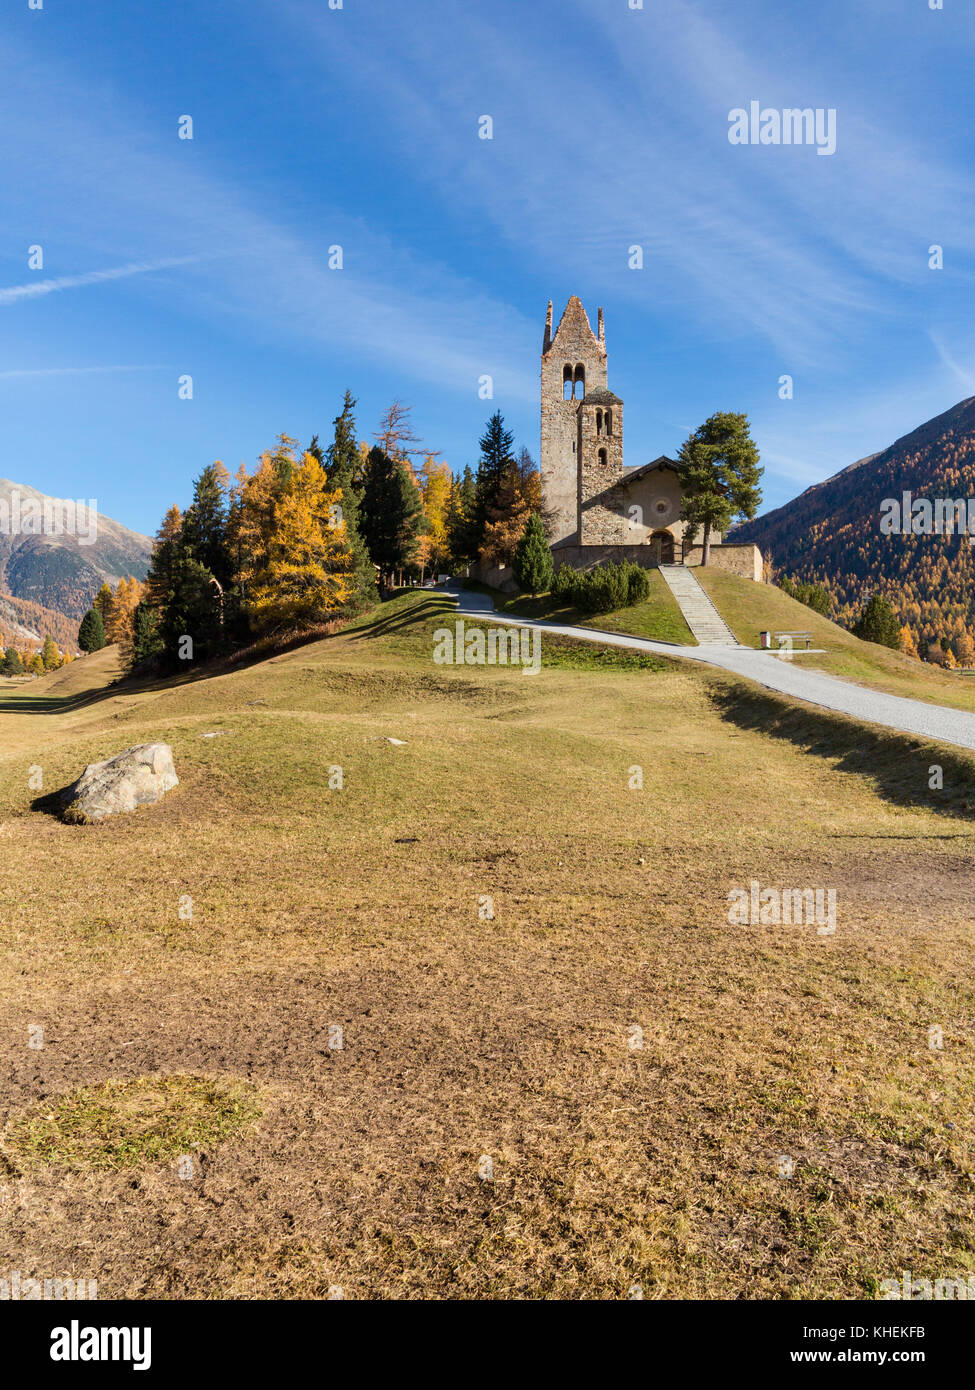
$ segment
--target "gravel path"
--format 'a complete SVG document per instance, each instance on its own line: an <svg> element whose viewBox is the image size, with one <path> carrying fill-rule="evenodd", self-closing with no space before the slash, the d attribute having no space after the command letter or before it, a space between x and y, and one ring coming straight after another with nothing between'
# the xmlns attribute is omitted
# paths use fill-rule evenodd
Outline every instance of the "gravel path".
<svg viewBox="0 0 975 1390"><path fill-rule="evenodd" d="M687 647L588 628L496 614L491 596L465 591L450 582L443 591L457 599L459 616L492 615L494 621L516 626L537 627L561 635L698 662L720 668L753 680L769 689L869 723L975 750L975 714L897 696L873 690L800 665L803 658L798 655L789 660L753 648L710 645L704 648Z"/></svg>

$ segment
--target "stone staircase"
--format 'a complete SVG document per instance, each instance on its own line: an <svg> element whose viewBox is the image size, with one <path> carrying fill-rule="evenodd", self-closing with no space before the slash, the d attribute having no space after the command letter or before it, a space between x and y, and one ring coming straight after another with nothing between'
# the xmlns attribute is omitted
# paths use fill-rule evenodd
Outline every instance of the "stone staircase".
<svg viewBox="0 0 975 1390"><path fill-rule="evenodd" d="M682 565L660 565L660 573L673 594L692 633L699 645L739 646L739 644L691 570Z"/></svg>

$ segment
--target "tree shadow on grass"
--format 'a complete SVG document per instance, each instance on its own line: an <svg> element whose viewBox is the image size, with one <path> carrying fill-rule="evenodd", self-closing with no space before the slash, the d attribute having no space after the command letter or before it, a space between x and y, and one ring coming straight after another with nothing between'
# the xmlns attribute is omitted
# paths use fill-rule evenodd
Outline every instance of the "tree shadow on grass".
<svg viewBox="0 0 975 1390"><path fill-rule="evenodd" d="M324 634L321 630L290 634L277 643L259 643L213 659L185 671L166 673L139 673L121 676L103 687L69 696L46 695L0 698L0 714L51 715L70 713L121 695L170 691L216 676L238 671L287 655L303 646L343 636L356 639L379 637L402 630L435 616L447 617L455 611L455 604L448 597L431 593L419 603L384 617L381 608L372 620L359 627L340 627Z"/></svg>
<svg viewBox="0 0 975 1390"><path fill-rule="evenodd" d="M857 722L840 714L794 703L765 691L716 679L710 684L710 699L722 718L742 728L788 741L805 752L828 759L837 770L867 778L882 798L898 806L921 809L968 820L975 820L975 756L917 736ZM941 768L942 788L929 786L936 768Z"/></svg>
<svg viewBox="0 0 975 1390"><path fill-rule="evenodd" d="M433 616L447 618L456 613L456 606L449 598L432 597L429 599L385 617L379 615L374 622L346 633L348 637L357 640L370 639L387 635L424 623Z"/></svg>

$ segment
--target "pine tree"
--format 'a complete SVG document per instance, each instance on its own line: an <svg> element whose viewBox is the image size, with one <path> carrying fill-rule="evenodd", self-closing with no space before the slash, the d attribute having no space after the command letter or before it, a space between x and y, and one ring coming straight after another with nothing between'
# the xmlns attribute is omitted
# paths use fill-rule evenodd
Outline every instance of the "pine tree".
<svg viewBox="0 0 975 1390"><path fill-rule="evenodd" d="M541 519L534 512L530 517L515 552L513 562L515 576L522 589L527 589L533 596L548 591L551 587L554 575L552 558Z"/></svg>
<svg viewBox="0 0 975 1390"><path fill-rule="evenodd" d="M878 593L874 593L870 597L860 616L854 624L851 630L856 637L895 649L900 647L900 624L888 600Z"/></svg>
<svg viewBox="0 0 975 1390"><path fill-rule="evenodd" d="M710 535L712 531L724 532L735 519L752 519L761 502L759 452L751 437L747 414L720 412L713 415L684 442L678 456L678 472L683 492L681 518L690 526L702 530L702 564L707 566L710 556Z"/></svg>
<svg viewBox="0 0 975 1390"><path fill-rule="evenodd" d="M104 628L108 629L110 623L113 600L113 592L108 582L103 582L91 605L101 614Z"/></svg>
<svg viewBox="0 0 975 1390"><path fill-rule="evenodd" d="M374 447L369 451L360 516L361 531L372 560L379 570L381 582L385 588L392 574L412 562L423 527L422 502L416 486L402 464L394 460L382 448Z"/></svg>
<svg viewBox="0 0 975 1390"><path fill-rule="evenodd" d="M134 614L132 642L132 665L137 666L153 661L163 653L163 642L159 632L160 613L148 600L143 600L137 607Z"/></svg>
<svg viewBox="0 0 975 1390"><path fill-rule="evenodd" d="M451 569L463 569L476 559L478 540L476 529L476 483L471 468L467 465L461 477L453 479L447 508L446 521L447 547Z"/></svg>
<svg viewBox="0 0 975 1390"><path fill-rule="evenodd" d="M360 531L361 475L362 460L356 437L355 400L350 391L345 390L342 410L333 422L333 441L319 462L323 463L327 488L337 495L337 502L346 530L346 543L354 559L355 578L346 607L348 613L357 612L377 599L375 569Z"/></svg>
<svg viewBox="0 0 975 1390"><path fill-rule="evenodd" d="M28 673L34 675L43 675L45 672L44 660L40 652L34 652L27 661L26 668Z"/></svg>
<svg viewBox="0 0 975 1390"><path fill-rule="evenodd" d="M188 554L212 573L223 587L230 583L231 567L227 541L227 495L229 475L222 463L218 461L203 470L194 485L193 501L183 518L182 541Z"/></svg>
<svg viewBox="0 0 975 1390"><path fill-rule="evenodd" d="M102 649L106 644L106 637L102 617L98 609L92 608L85 613L80 625L78 635L78 643L82 650L89 653Z"/></svg>
<svg viewBox="0 0 975 1390"><path fill-rule="evenodd" d="M2 674L9 676L23 675L25 668L19 651L14 646L8 646L4 653L2 665Z"/></svg>
<svg viewBox="0 0 975 1390"><path fill-rule="evenodd" d="M62 664L60 651L51 637L47 635L44 640L41 657L45 671L54 671Z"/></svg>
<svg viewBox="0 0 975 1390"><path fill-rule="evenodd" d="M476 539L475 554L479 550L484 538L485 528L490 521L498 519L500 494L509 485L512 472L517 472L517 465L511 451L514 439L513 433L505 428L503 417L498 410L490 419L479 442L481 451L476 480L476 498L472 521Z"/></svg>
<svg viewBox="0 0 975 1390"><path fill-rule="evenodd" d="M178 555L183 549L182 531L183 519L179 507L173 505L167 511L155 537L149 571L146 580L146 601L160 609L164 607L172 587L174 566Z"/></svg>
<svg viewBox="0 0 975 1390"><path fill-rule="evenodd" d="M218 653L224 643L213 573L181 549L176 552L172 568L171 587L158 624L162 661L169 669L185 669L186 665L204 662Z"/></svg>

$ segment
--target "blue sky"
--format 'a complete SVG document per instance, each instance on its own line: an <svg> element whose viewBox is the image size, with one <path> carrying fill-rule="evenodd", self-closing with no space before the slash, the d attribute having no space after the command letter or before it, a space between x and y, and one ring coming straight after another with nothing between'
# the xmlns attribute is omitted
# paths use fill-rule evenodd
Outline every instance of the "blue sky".
<svg viewBox="0 0 975 1390"><path fill-rule="evenodd" d="M626 465L672 452L715 409L747 410L763 457L767 506L773 506L975 392L975 147L972 142L975 15L962 0L932 12L927 0L821 0L814 6L755 0L646 0L643 11L618 0L347 0L335 11L323 0L45 0L40 12L11 0L1 17L3 143L0 147L0 474L59 496L96 497L101 511L147 533L208 462L251 463L279 432L328 435L346 385L357 395L360 437L370 437L394 396L413 405L416 431L455 468L476 461L478 433L495 406L537 458L539 355L547 301L579 294L591 316L604 305L611 386L623 399ZM807 146L730 145L728 113L755 100L765 107L835 108L838 149L828 157ZM928 269L929 245L944 246L944 270ZM178 400L178 377L193 375L194 400ZM477 398L482 374L495 379L494 402ZM177 139L179 117L193 116L194 140ZM794 400L779 400L780 375L794 377ZM479 116L493 117L494 140L478 139ZM628 268L629 246L644 247L644 269ZM43 270L28 269L29 246L43 246ZM344 268L330 271L328 247L343 246Z"/></svg>

